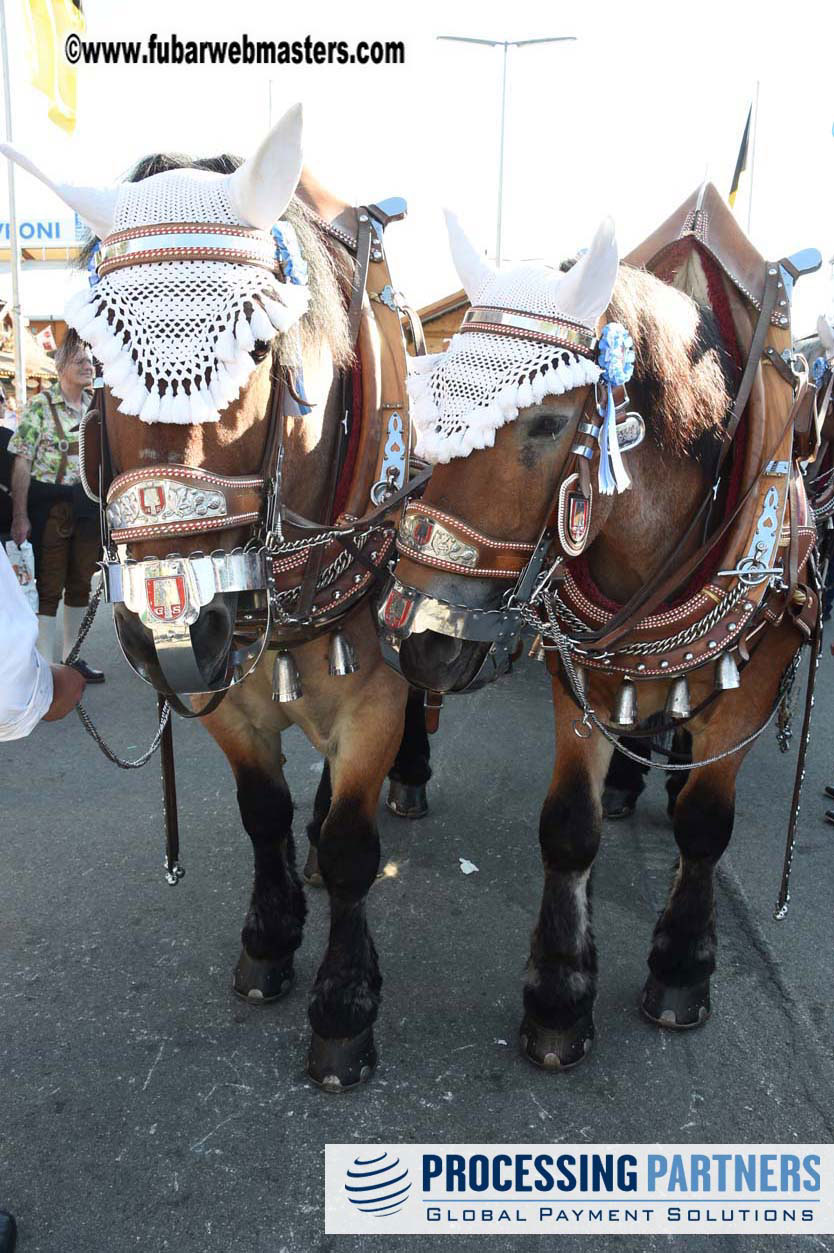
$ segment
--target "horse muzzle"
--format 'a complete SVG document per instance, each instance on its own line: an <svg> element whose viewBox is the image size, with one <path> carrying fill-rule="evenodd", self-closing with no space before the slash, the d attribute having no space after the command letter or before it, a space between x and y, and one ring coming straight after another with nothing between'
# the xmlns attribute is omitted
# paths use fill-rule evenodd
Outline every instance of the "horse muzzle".
<svg viewBox="0 0 834 1253"><path fill-rule="evenodd" d="M268 607L267 568L262 550L252 549L133 561L109 561L102 564L106 600L114 605L117 635L126 660L140 677L165 694L189 694L221 691L239 681L256 665L269 634L269 629L254 643L235 649L235 629L240 593L261 593Z"/></svg>
<svg viewBox="0 0 834 1253"><path fill-rule="evenodd" d="M494 608L472 608L456 605L404 584L395 578L379 608L380 639L384 659L410 683L429 690L458 693L475 691L509 672L523 625L520 611L507 604Z"/></svg>

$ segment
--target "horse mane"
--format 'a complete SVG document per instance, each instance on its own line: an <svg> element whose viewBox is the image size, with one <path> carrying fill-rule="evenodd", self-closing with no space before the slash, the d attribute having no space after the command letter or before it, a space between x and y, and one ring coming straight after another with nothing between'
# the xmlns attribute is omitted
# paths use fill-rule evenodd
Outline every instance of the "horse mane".
<svg viewBox="0 0 834 1253"><path fill-rule="evenodd" d="M626 326L635 344L635 382L642 391L643 414L649 434L660 448L678 456L694 455L700 460L709 459L721 434L737 383L736 370L723 342L713 310L700 305L688 295L643 270L621 263L607 317Z"/></svg>
<svg viewBox="0 0 834 1253"><path fill-rule="evenodd" d="M350 342L346 309L346 292L331 251L329 241L312 211L294 195L284 215L295 229L308 268L310 301L308 310L299 324L302 351L326 344L337 368L345 367L352 360L353 352ZM214 157L193 159L181 153L155 153L142 158L127 175L124 182L137 182L154 175L176 169L191 168L222 174L232 173L242 162L242 158L226 153ZM283 335L277 335L274 342L273 357L277 367L292 366L295 361L295 346ZM86 268L98 242L91 236L82 249L77 263L82 268Z"/></svg>

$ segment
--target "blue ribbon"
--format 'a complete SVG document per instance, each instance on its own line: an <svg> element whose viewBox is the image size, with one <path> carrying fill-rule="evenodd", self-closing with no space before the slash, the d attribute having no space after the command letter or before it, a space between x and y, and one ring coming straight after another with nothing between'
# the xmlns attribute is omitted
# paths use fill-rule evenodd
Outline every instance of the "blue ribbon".
<svg viewBox="0 0 834 1253"><path fill-rule="evenodd" d="M625 327L617 323L607 323L600 336L598 358L606 393L604 406L597 401L598 414L603 419L598 440L600 451L599 476L598 481L601 494L610 495L626 490L632 485L622 458L617 437L616 422L616 409L613 397L614 387L624 386L633 377L635 354L632 338Z"/></svg>

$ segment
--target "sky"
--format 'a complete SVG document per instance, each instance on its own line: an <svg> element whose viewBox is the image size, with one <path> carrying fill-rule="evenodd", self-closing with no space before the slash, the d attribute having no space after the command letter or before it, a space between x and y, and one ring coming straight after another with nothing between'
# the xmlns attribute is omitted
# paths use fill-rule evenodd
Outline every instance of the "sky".
<svg viewBox="0 0 834 1253"><path fill-rule="evenodd" d="M831 266L834 244L834 81L829 64L834 41L834 4L813 2L800 5L704 0L692 5L601 0L580 6L524 0L427 0L358 6L314 0L295 5L273 0L142 0L85 0L88 39L133 39L175 33L183 40L249 38L402 39L407 49L405 66L204 67L98 66L79 69L79 121L71 138L46 119L46 99L27 84L20 0L5 0L10 33L14 141L54 176L108 185L148 151L177 149L201 156L228 149L246 156L290 103L305 104L305 160L321 181L355 204L398 194L409 200L409 218L388 228L388 251L395 284L418 306L459 288L446 245L441 207L455 208L478 247L495 252L501 65L500 50L438 41L441 33L510 40L574 34L577 42L512 49L509 58L504 199L504 254L508 261L537 256L556 261L587 245L602 215L614 216L622 254L647 235L708 176L727 193L748 107L760 83L751 236L769 259L815 245L825 258L821 273L801 280L795 296L794 333L810 333L820 312L834 312ZM80 278L53 273L23 276L24 312L57 312ZM26 174L17 174L20 215L59 216L61 203ZM749 169L735 207L746 230L750 179ZM8 217L5 179L0 187L0 221ZM0 272L0 295L8 293L9 276Z"/></svg>

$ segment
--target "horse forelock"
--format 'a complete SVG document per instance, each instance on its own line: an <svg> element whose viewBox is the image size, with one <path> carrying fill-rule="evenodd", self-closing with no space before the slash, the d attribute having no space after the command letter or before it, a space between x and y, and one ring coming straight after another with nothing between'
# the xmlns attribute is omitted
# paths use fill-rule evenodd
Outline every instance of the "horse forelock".
<svg viewBox="0 0 834 1253"><path fill-rule="evenodd" d="M658 446L674 455L693 455L706 458L715 447L732 401L734 368L712 311L644 270L621 264L607 317L627 326L635 345L635 382L641 390L648 433Z"/></svg>

